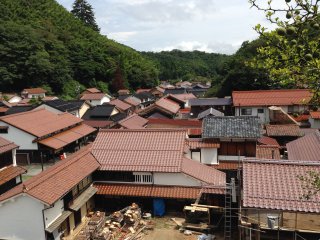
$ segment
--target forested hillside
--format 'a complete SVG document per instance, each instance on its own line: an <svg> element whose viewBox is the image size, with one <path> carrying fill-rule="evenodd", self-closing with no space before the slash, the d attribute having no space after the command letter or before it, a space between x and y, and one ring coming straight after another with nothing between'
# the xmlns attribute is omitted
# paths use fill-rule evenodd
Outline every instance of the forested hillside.
<svg viewBox="0 0 320 240"><path fill-rule="evenodd" d="M157 70L153 62L145 59L141 54L130 48L108 39L95 31L87 27L64 8L53 0L0 0L0 79L2 92L19 91L26 87L33 87L46 85L51 88L55 94L63 95L67 98L73 97L79 89L78 85L91 86L99 86L105 90L109 84L109 89L114 91L124 86L132 88L154 86L157 82Z"/></svg>
<svg viewBox="0 0 320 240"><path fill-rule="evenodd" d="M163 51L158 53L152 52L143 52L143 55L147 56L151 60L155 61L159 70L159 80L175 80L179 79L186 80L212 80L220 76L220 71L225 61L231 57L223 54L212 53L208 53L197 51L187 51L174 50L170 51Z"/></svg>

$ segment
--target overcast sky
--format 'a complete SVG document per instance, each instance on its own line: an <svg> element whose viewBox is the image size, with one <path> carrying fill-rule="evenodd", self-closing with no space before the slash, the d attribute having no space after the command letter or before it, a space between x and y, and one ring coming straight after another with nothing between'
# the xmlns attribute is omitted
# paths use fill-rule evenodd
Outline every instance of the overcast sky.
<svg viewBox="0 0 320 240"><path fill-rule="evenodd" d="M133 48L140 51L156 51L177 49L186 50L195 50L231 54L235 52L240 46L243 41L255 39L258 36L252 28L258 23L268 26L263 13L255 9L251 9L247 0L137 0L86 0L91 4L94 9L97 22L101 29L101 33L108 37ZM74 0L56 0L70 11Z"/></svg>

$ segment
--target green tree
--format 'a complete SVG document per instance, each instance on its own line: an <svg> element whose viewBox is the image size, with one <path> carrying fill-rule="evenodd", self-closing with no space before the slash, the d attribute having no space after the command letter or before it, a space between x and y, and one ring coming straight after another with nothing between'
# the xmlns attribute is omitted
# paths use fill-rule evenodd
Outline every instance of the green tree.
<svg viewBox="0 0 320 240"><path fill-rule="evenodd" d="M74 14L73 15L82 21L88 26L92 28L94 30L98 32L100 31L100 30L96 22L93 9L91 5L85 0L75 0L73 4L73 8L70 12Z"/></svg>
<svg viewBox="0 0 320 240"><path fill-rule="evenodd" d="M276 26L277 30L269 33L266 28L258 24L254 28L266 42L265 46L259 48L257 56L251 63L251 66L266 69L271 79L278 82L282 87L293 86L299 88L309 88L314 90L314 100L319 104L319 96L320 86L319 82L320 76L320 52L319 9L319 0L285 0L284 8L275 7L275 1L267 0L263 6L261 1L253 0L249 0L251 6L265 13L267 20Z"/></svg>

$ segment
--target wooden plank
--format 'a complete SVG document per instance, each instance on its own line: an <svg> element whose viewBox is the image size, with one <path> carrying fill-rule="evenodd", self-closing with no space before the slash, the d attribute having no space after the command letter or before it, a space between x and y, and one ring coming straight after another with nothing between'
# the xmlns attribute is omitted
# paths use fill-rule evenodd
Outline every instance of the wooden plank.
<svg viewBox="0 0 320 240"><path fill-rule="evenodd" d="M207 205L195 204L191 204L191 206L195 206L205 208L215 209L219 209L224 210L224 207L218 206Z"/></svg>
<svg viewBox="0 0 320 240"><path fill-rule="evenodd" d="M318 214L311 214L301 213L297 213L297 229L300 230L307 230L316 231L320 231L320 215Z"/></svg>

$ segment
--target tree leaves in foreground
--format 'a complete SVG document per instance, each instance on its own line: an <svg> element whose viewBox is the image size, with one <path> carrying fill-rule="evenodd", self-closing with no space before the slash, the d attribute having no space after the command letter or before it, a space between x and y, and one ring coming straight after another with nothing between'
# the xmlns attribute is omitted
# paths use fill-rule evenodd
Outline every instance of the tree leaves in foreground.
<svg viewBox="0 0 320 240"><path fill-rule="evenodd" d="M289 0L283 1L283 8L275 7L275 1L269 0L263 5L261 1L253 0L249 0L251 6L265 13L267 20L276 26L278 30L271 32L267 32L267 29L259 24L256 25L255 29L266 42L266 46L259 48L257 57L251 62L251 66L266 69L271 79L278 82L282 87L293 86L300 88L309 88L313 90L315 94L315 102L319 104L320 80L320 42L319 19L319 0Z"/></svg>

